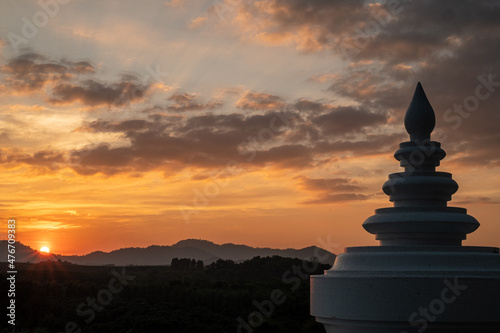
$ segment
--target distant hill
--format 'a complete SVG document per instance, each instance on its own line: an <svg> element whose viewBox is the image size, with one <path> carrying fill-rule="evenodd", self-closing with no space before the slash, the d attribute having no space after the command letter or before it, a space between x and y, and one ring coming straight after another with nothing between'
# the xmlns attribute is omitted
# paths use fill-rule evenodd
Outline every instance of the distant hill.
<svg viewBox="0 0 500 333"><path fill-rule="evenodd" d="M41 261L52 260L57 260L55 255L42 253L33 249L30 247L23 244L19 242L15 242L15 253L13 254L16 262L24 262L37 263ZM8 240L0 240L0 262L6 262L8 253Z"/></svg>
<svg viewBox="0 0 500 333"><path fill-rule="evenodd" d="M16 242L16 262L38 262L46 260L58 260L85 265L107 265L111 264L118 265L170 265L172 258L188 258L203 261L207 265L220 259L231 260L239 262L251 259L256 256L265 257L277 255L283 257L296 258L304 260L316 258L319 262L332 265L335 259L335 254L313 246L300 249L285 249L257 248L229 243L220 245L206 240L187 239L170 246L161 246L155 245L144 248L125 248L108 252L97 251L81 256L67 256L55 254L44 254L20 243ZM0 261L6 261L7 255L7 241L3 240L0 244Z"/></svg>

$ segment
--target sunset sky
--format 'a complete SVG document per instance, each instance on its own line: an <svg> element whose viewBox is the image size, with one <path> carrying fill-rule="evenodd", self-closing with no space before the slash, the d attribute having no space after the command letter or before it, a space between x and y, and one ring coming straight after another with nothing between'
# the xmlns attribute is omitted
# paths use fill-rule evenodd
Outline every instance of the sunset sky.
<svg viewBox="0 0 500 333"><path fill-rule="evenodd" d="M499 246L500 222L500 1L398 1L296 0L177 0L167 1L1 0L0 5L0 218L17 220L18 240L36 249L46 246L58 254L77 254L128 247L171 244L186 238L281 248L317 245L338 253L348 246L378 244L360 225L375 209L392 205L381 189L389 173L402 171L393 155L400 142L409 140L402 121L417 82L421 82L436 113L436 139L448 153L438 170L451 172L461 187L449 205L466 207L482 226L467 238L466 245Z"/></svg>

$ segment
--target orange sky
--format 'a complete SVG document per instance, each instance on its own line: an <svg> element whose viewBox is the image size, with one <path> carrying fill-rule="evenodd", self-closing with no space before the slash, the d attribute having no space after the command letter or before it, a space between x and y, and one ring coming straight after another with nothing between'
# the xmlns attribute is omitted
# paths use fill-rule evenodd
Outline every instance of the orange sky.
<svg viewBox="0 0 500 333"><path fill-rule="evenodd" d="M30 31L34 15L48 11L33 1L13 1L0 3L0 149L1 219L17 218L18 240L37 249L47 245L53 253L77 254L135 246L169 245L186 238L202 238L218 243L230 242L264 247L295 248L317 245L338 253L348 246L378 244L360 225L376 209L392 205L380 189L389 173L401 171L392 155L401 141L407 140L402 120L417 81L421 81L436 112L438 136L448 154L439 170L451 172L461 187L450 205L463 206L483 225L465 243L471 245L498 246L500 202L499 117L500 62L495 51L500 49L498 20L490 20L492 8L478 2L458 7L402 1L397 8L375 3L363 5L340 1L204 1L198 0L152 1L146 6L134 1L106 0L96 3L75 0L55 7L45 23Z"/></svg>

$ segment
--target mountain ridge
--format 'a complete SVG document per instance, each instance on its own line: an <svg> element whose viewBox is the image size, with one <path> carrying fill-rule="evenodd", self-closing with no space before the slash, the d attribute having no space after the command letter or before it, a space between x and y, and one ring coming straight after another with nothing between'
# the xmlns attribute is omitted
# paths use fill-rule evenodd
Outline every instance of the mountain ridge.
<svg viewBox="0 0 500 333"><path fill-rule="evenodd" d="M119 266L136 265L170 265L172 258L186 258L200 260L206 265L221 259L241 262L258 256L263 257L278 256L312 260L317 260L322 263L333 264L336 255L330 252L315 246L311 246L300 249L289 248L285 249L280 249L253 247L247 245L230 243L218 244L205 240L192 238L179 241L171 245L152 245L145 247L130 247L113 250L108 252L100 251L94 251L84 255L75 255L45 254L19 242L16 242L16 262L38 262L48 260L59 260L82 265L115 265ZM0 240L0 255L3 261L7 259L7 240Z"/></svg>

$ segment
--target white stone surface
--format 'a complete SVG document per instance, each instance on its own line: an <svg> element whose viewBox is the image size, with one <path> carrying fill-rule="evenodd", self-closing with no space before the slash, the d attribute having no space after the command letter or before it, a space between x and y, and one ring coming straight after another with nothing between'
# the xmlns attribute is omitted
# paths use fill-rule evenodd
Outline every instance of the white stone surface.
<svg viewBox="0 0 500 333"><path fill-rule="evenodd" d="M462 208L447 207L447 203L458 188L449 173L434 171L446 154L437 142L429 141L435 122L434 112L419 82L405 117L405 125L412 141L402 143L395 156L406 170L402 173L391 174L383 189L394 203L394 207L379 209L363 223L363 227L381 241L381 247L351 247L338 256L333 267L324 274L311 277L311 314L325 326L327 332L342 333L405 333L416 332L465 333L500 333L500 256L498 248L482 247L465 247L460 244L464 238L479 227L479 223Z"/></svg>

